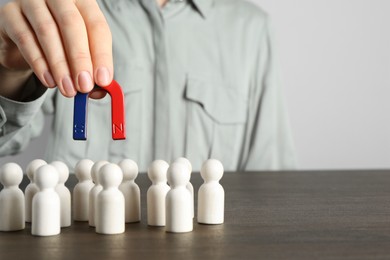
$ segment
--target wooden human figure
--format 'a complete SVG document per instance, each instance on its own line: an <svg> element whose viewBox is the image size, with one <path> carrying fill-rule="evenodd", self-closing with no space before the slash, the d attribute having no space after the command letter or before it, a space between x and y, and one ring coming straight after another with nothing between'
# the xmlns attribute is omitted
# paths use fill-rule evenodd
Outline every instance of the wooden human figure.
<svg viewBox="0 0 390 260"><path fill-rule="evenodd" d="M26 170L27 176L30 181L25 190L25 218L26 222L31 222L32 216L32 201L33 197L39 190L35 183L34 182L34 176L37 169L43 165L44 165L48 164L43 160L39 159L35 159L28 164Z"/></svg>
<svg viewBox="0 0 390 260"><path fill-rule="evenodd" d="M201 176L205 182L200 186L198 193L198 210L197 219L198 223L207 224L222 224L224 221L224 202L225 194L224 190L222 186L219 182L223 175L224 170L221 162L217 160L213 159L209 159L202 165L201 172Z"/></svg>
<svg viewBox="0 0 390 260"><path fill-rule="evenodd" d="M0 172L0 181L4 188L0 193L0 231L14 231L21 230L25 228L25 206L24 195L22 191L19 186L23 178L23 171L19 165L15 163L7 163L1 167Z"/></svg>
<svg viewBox="0 0 390 260"><path fill-rule="evenodd" d="M71 194L69 190L65 185L65 184L69 177L69 169L66 164L60 161L54 161L50 164L53 166L57 169L59 176L59 180L55 188L55 190L59 196L60 197L61 217L61 227L69 227L71 224Z"/></svg>
<svg viewBox="0 0 390 260"><path fill-rule="evenodd" d="M189 181L186 186L186 187L191 193L192 201L191 206L192 204L192 217L194 217L194 205L195 207L194 198L194 189L192 183ZM191 176L192 172L192 165L190 161L186 158L182 157L178 158L173 162L179 162L185 164L187 166L188 170L190 173Z"/></svg>
<svg viewBox="0 0 390 260"><path fill-rule="evenodd" d="M32 202L32 222L31 231L32 235L41 236L51 236L59 234L61 230L61 217L60 200L59 196L55 190L55 186L57 185L59 178L58 172L54 166L50 165L42 165L37 171L35 175L35 182L39 189L39 190L35 195Z"/></svg>
<svg viewBox="0 0 390 260"><path fill-rule="evenodd" d="M141 199L140 190L139 186L134 182L137 177L138 173L138 165L132 160L128 159L124 159L118 164L122 171L123 175L123 180L118 189L123 193L125 200L125 222L130 223L139 222L141 219Z"/></svg>
<svg viewBox="0 0 390 260"><path fill-rule="evenodd" d="M78 181L73 190L73 217L75 221L88 221L89 215L89 194L94 185L92 181L91 170L94 163L88 159L83 159L78 162L75 167L75 174Z"/></svg>
<svg viewBox="0 0 390 260"><path fill-rule="evenodd" d="M102 234L119 234L125 232L125 199L122 192L118 188L122 181L123 177L121 170L119 166L115 164L106 164L100 169L99 174L99 178L100 182L103 187L102 191L98 195L96 201L97 210L95 215L96 227L96 232Z"/></svg>
<svg viewBox="0 0 390 260"><path fill-rule="evenodd" d="M169 165L166 161L160 160L156 160L150 165L147 172L148 176L152 183L147 192L147 222L149 226L165 226L166 222L165 203L166 195L171 188L167 185L167 172Z"/></svg>
<svg viewBox="0 0 390 260"><path fill-rule="evenodd" d="M171 188L166 197L166 231L176 233L189 232L193 230L193 226L192 207L191 202L192 200L190 191L186 187L186 186L190 179L190 175L187 167L183 163L173 162L168 169L167 175L168 183L170 184Z"/></svg>
<svg viewBox="0 0 390 260"><path fill-rule="evenodd" d="M95 162L91 169L91 173L92 179L95 184L94 187L90 190L89 197L89 219L88 217L89 222L89 226L95 227L95 221L96 203L96 199L98 194L102 189L102 185L100 184L99 175L99 171L102 166L109 163L110 162L102 160L100 161Z"/></svg>

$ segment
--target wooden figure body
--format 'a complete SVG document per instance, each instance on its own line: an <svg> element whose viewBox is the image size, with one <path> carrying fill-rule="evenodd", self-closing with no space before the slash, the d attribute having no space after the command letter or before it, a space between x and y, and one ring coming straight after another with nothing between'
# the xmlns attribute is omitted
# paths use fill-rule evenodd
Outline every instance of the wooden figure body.
<svg viewBox="0 0 390 260"><path fill-rule="evenodd" d="M78 162L75 168L75 175L79 182L76 185L73 190L73 217L75 221L88 221L89 215L89 194L94 185L92 181L91 170L94 163L88 159L83 159Z"/></svg>
<svg viewBox="0 0 390 260"><path fill-rule="evenodd" d="M224 221L224 205L225 193L223 188L219 181L222 178L224 169L221 163L217 160L213 159L209 159L202 165L201 172L201 177L203 178L204 182L199 189L198 194L198 210L197 219L198 223L207 224L222 224Z"/></svg>
<svg viewBox="0 0 390 260"><path fill-rule="evenodd" d="M102 191L98 194L96 202L97 209L95 218L96 222L96 232L103 234L119 234L125 232L125 201L124 197L122 193L118 188L123 179L122 173L120 167L115 164L106 164L100 169L99 173L99 177L101 184L103 187Z"/></svg>
<svg viewBox="0 0 390 260"><path fill-rule="evenodd" d="M148 188L147 195L147 222L149 226L165 226L166 222L165 204L166 196L170 188L167 184L167 171L169 167L168 163L162 160L156 160L149 166L147 174L149 178L152 182L152 185Z"/></svg>
<svg viewBox="0 0 390 260"><path fill-rule="evenodd" d="M65 184L69 177L69 169L66 164L60 161L55 161L49 164L53 166L54 166L58 172L59 176L59 180L55 188L55 190L59 196L60 197L61 219L61 227L69 227L71 224L71 194L69 190L65 185Z"/></svg>
<svg viewBox="0 0 390 260"><path fill-rule="evenodd" d="M0 172L0 181L3 186L4 187L0 193L0 231L14 231L21 230L25 228L25 206L24 195L22 191L19 186L23 178L23 172L19 165L15 163L7 163L1 167Z"/></svg>
<svg viewBox="0 0 390 260"><path fill-rule="evenodd" d="M118 164L122 171L123 175L123 180L118 189L123 193L125 200L125 222L130 223L139 222L141 219L141 197L140 190L139 186L134 182L138 174L138 165L132 160L128 159L124 159Z"/></svg>
<svg viewBox="0 0 390 260"><path fill-rule="evenodd" d="M186 186L190 179L190 175L188 169L184 164L180 163L172 163L169 168L167 174L168 183L170 184L171 188L166 197L166 231L169 232L179 233L192 231L193 229L192 205L191 204L192 200L190 191L186 187Z"/></svg>
<svg viewBox="0 0 390 260"><path fill-rule="evenodd" d="M34 176L37 169L43 165L44 165L48 164L43 160L39 159L34 159L36 160L31 161L26 168L26 170L27 176L30 181L25 190L25 218L26 222L31 222L32 216L32 201L33 197L39 190L34 181Z"/></svg>
<svg viewBox="0 0 390 260"><path fill-rule="evenodd" d="M55 190L55 186L57 185L59 177L57 171L54 166L50 165L44 165L38 169L35 175L35 182L39 189L39 192L34 196L32 204L32 220L31 231L32 235L41 236L50 236L59 234L61 230L61 221L60 198Z"/></svg>
<svg viewBox="0 0 390 260"><path fill-rule="evenodd" d="M98 194L102 189L102 185L100 184L99 173L100 168L106 164L110 163L107 161L102 160L102 161L95 162L91 169L91 173L93 182L95 183L94 187L90 190L89 197L89 219L88 217L89 222L89 226L95 227L95 223L96 203L96 199Z"/></svg>
<svg viewBox="0 0 390 260"><path fill-rule="evenodd" d="M177 162L185 164L188 169L189 172L191 177L192 171L192 165L190 161L186 158L182 157L178 158L173 162ZM194 189L192 183L189 181L186 186L186 188L190 191L191 195L192 201L191 205L193 205L192 210L192 217L194 217Z"/></svg>

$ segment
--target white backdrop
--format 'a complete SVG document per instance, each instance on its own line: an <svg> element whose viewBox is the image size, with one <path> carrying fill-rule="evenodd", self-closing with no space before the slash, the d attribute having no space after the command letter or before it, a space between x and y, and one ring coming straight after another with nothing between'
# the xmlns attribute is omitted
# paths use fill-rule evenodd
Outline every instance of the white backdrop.
<svg viewBox="0 0 390 260"><path fill-rule="evenodd" d="M389 118L390 108L390 1L386 0L273 0L254 0L271 14L276 32L279 55L292 126L294 134L300 167L304 169L390 168L390 122Z"/></svg>
<svg viewBox="0 0 390 260"><path fill-rule="evenodd" d="M390 14L390 1L382 0L252 0L270 13L273 21L277 42L278 53L285 91L296 147L300 169L341 169L390 168L390 122L388 114L390 110ZM24 167L31 160L42 156L46 143L47 129L43 136L32 143L22 155L0 159L0 164L11 160L18 162Z"/></svg>

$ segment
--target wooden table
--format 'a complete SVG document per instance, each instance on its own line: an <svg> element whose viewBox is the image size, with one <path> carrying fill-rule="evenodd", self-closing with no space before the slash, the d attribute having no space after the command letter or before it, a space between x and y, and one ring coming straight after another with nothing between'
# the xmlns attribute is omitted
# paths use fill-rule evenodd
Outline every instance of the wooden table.
<svg viewBox="0 0 390 260"><path fill-rule="evenodd" d="M86 223L76 222L69 228L62 229L61 235L50 237L35 237L30 235L31 229L29 224L23 231L5 233L0 231L0 259L179 259L183 260L190 259L390 259L390 171L324 171L322 172L269 172L247 173L226 173L222 181L226 194L225 224L221 225L201 225L194 223L194 232L182 234L166 233L164 228L147 227L146 222L146 191L150 183L145 174L140 175L137 180L142 192L142 223L126 224L126 233L119 235L99 235ZM192 181L196 192L202 182L199 174L193 174ZM73 175L67 185L72 188L76 182Z"/></svg>

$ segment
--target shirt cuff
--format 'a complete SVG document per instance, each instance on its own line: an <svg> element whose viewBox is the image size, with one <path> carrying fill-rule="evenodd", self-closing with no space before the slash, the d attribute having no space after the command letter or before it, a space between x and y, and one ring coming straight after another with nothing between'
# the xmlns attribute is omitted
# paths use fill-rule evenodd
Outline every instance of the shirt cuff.
<svg viewBox="0 0 390 260"><path fill-rule="evenodd" d="M44 101L46 96L47 88L42 85L38 79L32 75L25 85L21 101L16 101L0 96L0 128L4 127L5 123L10 124L15 127L21 127L27 124L37 113L41 107Z"/></svg>

